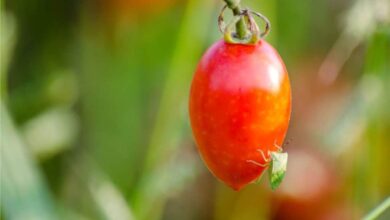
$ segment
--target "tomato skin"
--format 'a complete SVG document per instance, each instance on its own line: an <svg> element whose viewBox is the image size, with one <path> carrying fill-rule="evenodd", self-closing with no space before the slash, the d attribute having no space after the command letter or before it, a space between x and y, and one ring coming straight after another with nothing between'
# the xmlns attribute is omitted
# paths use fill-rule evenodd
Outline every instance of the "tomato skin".
<svg viewBox="0 0 390 220"><path fill-rule="evenodd" d="M259 148L265 153L278 150L274 143L281 146L285 137L289 122L291 109L291 96L289 79L284 63L274 48L262 39L255 45L230 44L220 40L213 45L203 56L198 66L191 85L189 109L192 129L199 151L205 163L214 175L236 191L240 189L260 176L265 169L247 161L252 160L262 164L266 163L258 150Z"/></svg>

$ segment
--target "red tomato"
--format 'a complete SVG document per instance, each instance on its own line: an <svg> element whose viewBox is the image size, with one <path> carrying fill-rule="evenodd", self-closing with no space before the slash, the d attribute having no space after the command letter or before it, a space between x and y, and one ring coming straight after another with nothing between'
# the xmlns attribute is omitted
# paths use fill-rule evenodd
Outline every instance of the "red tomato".
<svg viewBox="0 0 390 220"><path fill-rule="evenodd" d="M213 174L233 189L238 190L259 177L266 168L247 162L252 160L262 164L266 164L259 150L263 151L268 158L267 151L277 151L275 144L281 146L285 137L289 122L291 109L291 96L289 79L284 63L274 48L262 39L255 45L243 45L226 43L222 40L215 43L205 54L200 61L192 82L189 107L192 130L201 156Z"/></svg>

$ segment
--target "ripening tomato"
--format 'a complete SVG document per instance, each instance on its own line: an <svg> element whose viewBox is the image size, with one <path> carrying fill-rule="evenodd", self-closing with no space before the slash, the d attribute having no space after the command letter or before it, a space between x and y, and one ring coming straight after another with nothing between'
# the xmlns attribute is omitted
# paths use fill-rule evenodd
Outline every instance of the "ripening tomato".
<svg viewBox="0 0 390 220"><path fill-rule="evenodd" d="M219 40L203 56L198 66L192 82L189 107L192 130L200 153L205 163L214 175L236 191L258 178L267 167L263 166L269 158L268 152L279 151L277 146L281 146L285 137L289 122L291 109L291 98L290 85L287 71L283 62L274 48L263 39L254 45L232 44ZM264 153L265 157L260 153Z"/></svg>

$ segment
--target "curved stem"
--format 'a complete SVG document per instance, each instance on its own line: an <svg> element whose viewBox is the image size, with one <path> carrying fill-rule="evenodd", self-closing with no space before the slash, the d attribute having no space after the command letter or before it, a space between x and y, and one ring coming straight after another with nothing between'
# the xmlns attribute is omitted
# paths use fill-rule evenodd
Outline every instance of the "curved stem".
<svg viewBox="0 0 390 220"><path fill-rule="evenodd" d="M376 219L388 209L390 208L390 197L388 197L379 205L375 208L368 214L364 217L363 216L363 220L372 220Z"/></svg>
<svg viewBox="0 0 390 220"><path fill-rule="evenodd" d="M239 21L236 24L236 33L238 38L240 39L244 39L246 35L247 31L247 29L245 21L243 17L241 17ZM240 0L223 0L232 11L234 16L239 16L241 13Z"/></svg>

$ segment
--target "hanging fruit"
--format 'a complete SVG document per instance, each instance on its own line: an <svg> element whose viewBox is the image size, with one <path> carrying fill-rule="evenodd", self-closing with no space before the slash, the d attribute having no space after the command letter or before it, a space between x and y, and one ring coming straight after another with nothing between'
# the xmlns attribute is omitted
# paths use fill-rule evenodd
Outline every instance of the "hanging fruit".
<svg viewBox="0 0 390 220"><path fill-rule="evenodd" d="M291 108L291 97L290 84L286 68L277 51L263 39L268 33L271 27L268 19L259 13L240 8L239 1L225 0L226 5L222 10L218 20L219 26L224 35L224 39L218 41L208 49L201 59L194 75L191 87L189 105L191 125L194 137L200 154L210 171L219 179L235 190L239 190L246 185L258 179L268 167L271 187L275 189L283 179L286 170L287 160L287 153L282 152L282 146L289 124ZM235 16L229 24L225 25L223 14L226 8L230 8ZM266 22L265 29L261 34L253 18L254 14Z"/></svg>

